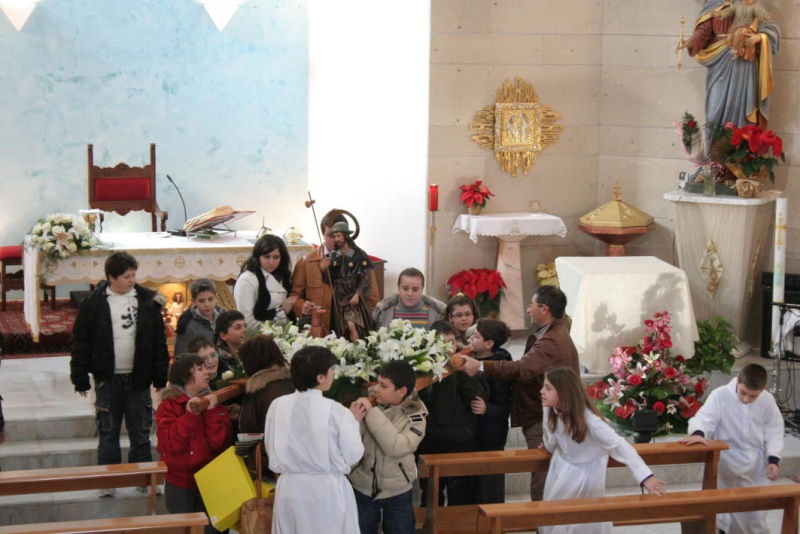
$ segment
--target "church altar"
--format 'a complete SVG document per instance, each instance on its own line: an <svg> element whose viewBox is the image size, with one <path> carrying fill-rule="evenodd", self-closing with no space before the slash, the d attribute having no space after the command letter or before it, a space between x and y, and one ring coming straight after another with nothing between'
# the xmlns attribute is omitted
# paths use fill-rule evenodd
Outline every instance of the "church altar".
<svg viewBox="0 0 800 534"><path fill-rule="evenodd" d="M542 213L502 213L498 214L476 215L462 214L458 216L452 229L453 232L462 231L468 232L472 241L477 243L478 236L495 236L498 240L497 270L503 278L507 286L500 301L500 318L513 330L525 330L525 305L522 292L521 255L520 243L529 236L544 235L558 235L564 238L568 230L560 217Z"/></svg>
<svg viewBox="0 0 800 534"><path fill-rule="evenodd" d="M60 283L95 283L106 278L104 268L106 257L115 251L128 251L138 260L137 283L156 283L181 282L202 278L223 281L237 278L243 264L251 254L256 235L256 231L240 231L235 234L222 234L212 239L202 239L174 236L161 232L103 233L99 237L109 248L79 253L55 262L54 267L44 278L46 285L56 285ZM27 246L24 251L24 316L30 327L33 341L38 342L40 330L40 303L37 292L39 278L43 275L43 254ZM302 243L287 246L293 264L303 255L314 250L310 244Z"/></svg>
<svg viewBox="0 0 800 534"><path fill-rule="evenodd" d="M668 311L672 317L672 353L690 357L694 354L694 343L698 335L686 272L655 257L622 256L618 257L559 257L555 261L561 288L567 296L566 312L572 319L570 335L579 353L580 361L590 372L605 374L610 370L608 360L615 347L636 345L644 333L644 320L652 318L654 313Z"/></svg>
<svg viewBox="0 0 800 534"><path fill-rule="evenodd" d="M740 340L737 350L740 356L747 354L752 349L746 341L748 316L755 305L759 293L764 251L774 246L767 231L775 213L774 201L782 194L778 190L765 191L757 198L747 198L725 196L706 196L676 190L663 195L670 202L673 215L679 265L687 272L694 310L699 320L709 320L722 315L731 323L733 331Z"/></svg>

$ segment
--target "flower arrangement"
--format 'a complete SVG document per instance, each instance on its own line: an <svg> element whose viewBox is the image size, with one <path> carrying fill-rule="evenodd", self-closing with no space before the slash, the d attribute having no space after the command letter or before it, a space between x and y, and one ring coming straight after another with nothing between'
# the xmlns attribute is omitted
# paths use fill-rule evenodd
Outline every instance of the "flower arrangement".
<svg viewBox="0 0 800 534"><path fill-rule="evenodd" d="M652 409L658 413L658 429L656 435L668 433L686 433L689 421L703 404L699 401L703 394L707 383L707 378L700 378L687 374L684 357L670 355L671 339L670 314L665 311L654 314L654 319L644 321L645 333L637 347L617 347L609 358L612 371L601 380L588 387L589 396L596 400L598 409L622 431L633 433L632 415L639 409Z"/></svg>
<svg viewBox="0 0 800 534"><path fill-rule="evenodd" d="M754 125L748 125L737 128L731 123L725 123L719 135L722 140L727 141L730 147L722 161L737 177L749 179L766 173L773 184L775 179L773 168L778 164L778 158L785 162L782 139L771 130L764 131L761 127ZM740 169L742 176L737 173L736 169Z"/></svg>
<svg viewBox="0 0 800 534"><path fill-rule="evenodd" d="M28 244L35 249L44 253L49 259L54 260L66 258L77 252L98 248L100 242L94 235L88 224L81 218L71 214L57 213L39 219L30 231L28 237Z"/></svg>
<svg viewBox="0 0 800 534"><path fill-rule="evenodd" d="M461 192L460 201L470 208L476 206L485 207L486 203L491 196L495 196L486 185L482 185L482 180L478 180L471 184L460 185Z"/></svg>
<svg viewBox="0 0 800 534"><path fill-rule="evenodd" d="M698 124L694 116L686 110L681 121L675 124L680 133L684 149L688 155L691 155L693 149L699 140L700 133Z"/></svg>
<svg viewBox="0 0 800 534"><path fill-rule="evenodd" d="M705 126L706 138L705 143L696 119L691 113L685 112L683 118L675 125L689 160L701 168L693 176L693 182L704 181L713 176L716 183L727 183L740 196L749 197L754 196L760 192L762 188L760 181L768 178L774 183L774 167L778 164L778 160L785 161L782 139L771 130L766 130L753 124L737 127L732 121L722 124L710 123ZM709 142L708 155L704 146Z"/></svg>
<svg viewBox="0 0 800 534"><path fill-rule="evenodd" d="M482 268L476 268L461 271L451 276L447 281L451 297L461 293L473 299L477 304L482 317L488 317L493 311L496 315L499 310L499 299L506 284L498 271Z"/></svg>
<svg viewBox="0 0 800 534"><path fill-rule="evenodd" d="M438 332L413 327L409 321L395 319L387 326L371 332L363 339L351 342L332 333L322 338L312 337L307 329L301 330L295 325L280 326L267 321L261 328L261 333L271 337L276 343L287 361L300 349L307 346L323 346L329 349L337 359L336 372L336 381L342 380L359 386L377 379L379 368L389 360L402 359L408 362L418 374L435 376L440 379L444 374L446 365L449 359L450 344L442 339Z"/></svg>
<svg viewBox="0 0 800 534"><path fill-rule="evenodd" d="M222 373L218 382L216 383L218 388L229 386L231 381L248 377L247 376L243 364L238 358L236 358L229 363L229 369Z"/></svg>
<svg viewBox="0 0 800 534"><path fill-rule="evenodd" d="M537 264L537 282L538 286L549 285L557 287L560 287L557 270L554 262L547 264Z"/></svg>

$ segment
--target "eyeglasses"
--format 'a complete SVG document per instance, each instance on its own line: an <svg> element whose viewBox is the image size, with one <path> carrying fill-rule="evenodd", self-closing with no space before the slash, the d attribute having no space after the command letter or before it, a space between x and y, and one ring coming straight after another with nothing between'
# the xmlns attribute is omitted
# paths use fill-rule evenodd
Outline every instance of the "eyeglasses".
<svg viewBox="0 0 800 534"><path fill-rule="evenodd" d="M473 312L458 312L460 313L451 314L452 317L458 319L464 318L468 318L473 316Z"/></svg>

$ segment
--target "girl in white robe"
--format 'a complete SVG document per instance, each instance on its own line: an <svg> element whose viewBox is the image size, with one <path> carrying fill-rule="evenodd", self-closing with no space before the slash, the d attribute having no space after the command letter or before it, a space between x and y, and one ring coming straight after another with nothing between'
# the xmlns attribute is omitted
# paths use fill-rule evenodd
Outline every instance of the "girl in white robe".
<svg viewBox="0 0 800 534"><path fill-rule="evenodd" d="M543 427L543 445L552 455L544 489L544 500L549 500L602 497L605 490L607 464L609 456L629 467L634 476L649 493L660 495L665 493L663 481L657 479L632 446L606 423L587 394L578 374L572 368L560 367L546 371L541 396L544 410ZM612 532L612 523L579 524L544 527L539 527L539 534L607 534Z"/></svg>
<svg viewBox="0 0 800 534"><path fill-rule="evenodd" d="M277 398L270 406L266 417L265 440L270 469L278 475L271 531L276 534L300 534L322 532L337 534L359 534L358 513L353 490L346 476L363 455L363 446L359 429L359 420L364 416L358 408L349 410L340 404L322 396L322 392L329 389L333 380L334 355L325 347L306 347L295 354L291 361L292 379L297 389L295 393Z"/></svg>
<svg viewBox="0 0 800 534"><path fill-rule="evenodd" d="M689 422L689 432L692 436L680 441L687 444L705 443L706 438L724 440L730 448L721 453L718 471L718 489L769 485L780 476L779 462L784 447L784 421L777 403L772 395L764 390L767 382L767 371L759 364L749 364L740 371L739 375L727 384L712 391L705 403ZM717 515L717 526L728 534L769 534L765 510Z"/></svg>

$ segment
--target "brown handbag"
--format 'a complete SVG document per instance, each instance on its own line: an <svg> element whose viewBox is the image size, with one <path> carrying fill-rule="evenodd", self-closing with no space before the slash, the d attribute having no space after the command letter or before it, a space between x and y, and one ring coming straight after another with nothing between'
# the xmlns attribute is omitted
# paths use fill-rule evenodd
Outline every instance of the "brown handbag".
<svg viewBox="0 0 800 534"><path fill-rule="evenodd" d="M256 498L250 500L243 503L240 512L240 534L258 534L269 533L271 529L274 495L262 499L262 465L261 444L259 441L254 450L256 457L256 472L257 476L256 485Z"/></svg>

